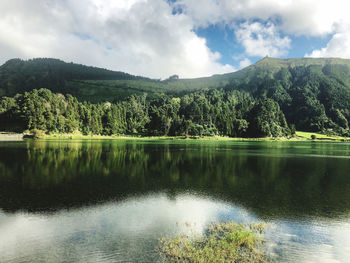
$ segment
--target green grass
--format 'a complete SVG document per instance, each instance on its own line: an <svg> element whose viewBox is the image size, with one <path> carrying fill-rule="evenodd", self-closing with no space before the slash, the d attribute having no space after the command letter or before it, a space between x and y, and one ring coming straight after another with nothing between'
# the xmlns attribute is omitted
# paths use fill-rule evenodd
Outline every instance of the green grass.
<svg viewBox="0 0 350 263"><path fill-rule="evenodd" d="M40 138L43 139L50 139L48 140L55 139L53 140L61 139L65 140L70 139L84 140L115 139L121 139L152 140L189 140L212 141L288 141L289 139L284 137L278 138L272 138L268 137L262 138L234 138L223 136L206 136L202 137L198 136L145 136L123 135L110 135L112 136L104 135L84 135L80 133L76 133L72 134L47 134Z"/></svg>
<svg viewBox="0 0 350 263"><path fill-rule="evenodd" d="M197 235L193 233L189 234L182 234L178 236L169 238L162 238L159 242L159 251L162 257L163 262L193 262L197 263L232 262L251 263L266 262L267 258L263 249L264 241L262 235L264 227L260 224L253 224L247 225L230 222L228 223L220 223L210 225L203 235Z"/></svg>
<svg viewBox="0 0 350 263"><path fill-rule="evenodd" d="M152 136L130 135L83 135L82 133L78 132L66 134L62 134L56 133L46 134L42 132L36 138L40 139L53 140L119 140L125 140L129 139L136 140L189 140L212 141L244 141L248 142L250 141L259 142L257 141L266 142L271 142L275 141L280 142L287 141L308 141L312 140L317 142L318 141L350 141L350 137L330 136L318 133L304 132L300 131L296 131L295 136L291 137L279 137L275 138L271 137L255 138L235 138L224 136L202 136L204 137L196 136ZM312 139L312 136L315 136L315 139ZM30 134L27 130L26 134Z"/></svg>
<svg viewBox="0 0 350 263"><path fill-rule="evenodd" d="M350 140L350 138L349 137L333 136L329 136L324 134L308 132L296 131L296 136L301 138L304 139L310 140L314 139L312 138L314 135L315 140L320 140L337 141L346 140Z"/></svg>

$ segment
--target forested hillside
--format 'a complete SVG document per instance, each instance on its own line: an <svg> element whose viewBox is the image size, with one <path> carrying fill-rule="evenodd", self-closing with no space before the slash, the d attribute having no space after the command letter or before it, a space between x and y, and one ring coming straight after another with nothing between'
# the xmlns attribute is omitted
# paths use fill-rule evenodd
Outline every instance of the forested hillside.
<svg viewBox="0 0 350 263"><path fill-rule="evenodd" d="M190 94L179 97L172 97L162 94L149 101L143 96L131 96L126 100L115 103L108 102L95 104L87 102L80 102L74 97L70 95L56 94L46 89L40 89L17 95L13 98L4 97L0 101L0 125L7 130L21 131L26 130L41 130L47 132L71 133L78 130L84 134L102 134L106 135L119 134L146 135L196 135L203 136L224 135L234 137L242 137L287 136L291 134L285 118L277 103L270 99L262 99L254 100L247 92L218 90L204 91Z"/></svg>
<svg viewBox="0 0 350 263"><path fill-rule="evenodd" d="M287 136L294 130L310 131L349 136L350 108L350 60L338 59L281 59L265 58L255 64L237 72L198 79L179 79L175 77L160 81L102 69L69 63L54 59L10 60L0 67L0 130L40 129L49 132L68 132L79 130L87 134L193 135L219 135L255 137L270 136Z"/></svg>

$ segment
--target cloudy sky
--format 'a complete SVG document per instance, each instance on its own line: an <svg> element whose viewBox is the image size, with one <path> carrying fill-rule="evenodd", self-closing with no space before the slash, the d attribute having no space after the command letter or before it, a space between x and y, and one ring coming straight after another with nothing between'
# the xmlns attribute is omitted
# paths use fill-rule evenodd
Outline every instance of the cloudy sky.
<svg viewBox="0 0 350 263"><path fill-rule="evenodd" d="M0 0L0 64L11 58L55 57L65 61L86 64L156 78L165 78L176 73L181 77L197 77L234 71L253 63L265 56L285 58L292 57L335 57L350 58L350 2L346 0L160 0Z"/></svg>

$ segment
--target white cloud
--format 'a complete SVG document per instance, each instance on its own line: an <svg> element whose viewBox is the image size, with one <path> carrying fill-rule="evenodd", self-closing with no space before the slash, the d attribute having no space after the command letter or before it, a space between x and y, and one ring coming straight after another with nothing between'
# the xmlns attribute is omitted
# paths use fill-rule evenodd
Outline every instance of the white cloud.
<svg viewBox="0 0 350 263"><path fill-rule="evenodd" d="M241 69L246 67L252 64L250 60L247 58L242 59L239 63L239 68Z"/></svg>
<svg viewBox="0 0 350 263"><path fill-rule="evenodd" d="M290 49L292 37L300 35L318 37L333 36L326 47L310 52L309 56L331 56L350 57L349 45L350 31L342 28L350 25L350 17L348 13L350 3L346 0L248 0L177 0L174 4L164 0L88 0L84 1L64 0L6 0L0 2L0 64L13 57L27 58L38 57L53 57L84 64L98 66L156 78L165 78L176 73L182 77L196 77L234 71L231 65L223 65L219 62L221 55L214 50L210 50L205 39L195 34L194 29L214 24L228 25L235 33L245 52L238 61L250 56L286 56ZM173 9L183 10L176 14L172 13ZM242 65L246 65L248 61L241 61Z"/></svg>
<svg viewBox="0 0 350 263"><path fill-rule="evenodd" d="M330 41L327 43L326 47L319 49L314 50L309 54L304 55L308 57L333 57L350 58L350 29L349 31L345 31L334 34Z"/></svg>
<svg viewBox="0 0 350 263"><path fill-rule="evenodd" d="M197 26L204 26L215 23L224 23L228 24L243 20L259 19L264 21L273 20L279 21L279 28L288 34L315 36L325 35L333 32L335 25L346 22L350 24L350 17L347 12L350 8L350 2L346 0L282 0L223 0L178 0L174 5L176 8L181 7L183 11L191 17Z"/></svg>
<svg viewBox="0 0 350 263"><path fill-rule="evenodd" d="M350 30L344 30L341 28L350 26L350 17L348 13L350 9L350 2L347 0L282 0L250 0L246 1L240 0L179 0L173 5L178 8L181 7L185 14L191 17L197 27L206 27L207 25L220 23L231 26L235 28L244 21L246 22L259 21L264 23L271 22L275 25L275 35L279 32L290 36L323 37L331 35L332 39L324 48L312 51L308 56L334 56L346 58L350 57L349 53L349 40ZM285 54L289 46L287 38L279 39L276 47L269 49L267 45L271 39L268 35L266 39L262 33L260 41L253 41L248 35L247 40L241 42L248 53L245 55L254 55L263 56L263 52L277 55ZM287 47L280 50L277 46L283 46ZM242 34L241 29L237 29L240 31L235 34ZM260 46L260 50L254 49Z"/></svg>
<svg viewBox="0 0 350 263"><path fill-rule="evenodd" d="M278 33L274 25L269 22L265 25L261 23L257 22L251 23L246 22L239 25L239 27L235 30L235 34L238 42L241 43L244 48L247 55L250 56L263 56L267 55L270 56L277 57L285 55L290 47L290 43L291 41L289 37L285 37L281 38Z"/></svg>
<svg viewBox="0 0 350 263"><path fill-rule="evenodd" d="M17 213L3 214L0 210L0 252L2 261L6 262L15 261L25 257L27 262L97 262L104 261L112 256L114 261L121 261L127 259L133 261L139 259L139 254L150 251L150 245L156 245L158 239L164 234L179 234L185 232L195 231L201 234L209 223L219 221L220 215L231 213L238 219L245 222L257 221L254 217L248 214L246 210L220 201L188 194L178 195L169 198L164 194L158 193L156 194L130 198L117 202L112 202L81 208L57 211L54 216L48 215L24 213ZM112 255L109 248L112 244L117 245L116 249L118 253ZM149 242L139 242L145 239ZM187 227L188 223L192 227Z"/></svg>
<svg viewBox="0 0 350 263"><path fill-rule="evenodd" d="M172 15L172 8L164 0L123 0L115 1L111 0L67 1L22 0L0 1L0 62L15 57L27 58L38 57L55 57L69 61L109 68L157 78L177 74L181 77L197 77L233 71L233 66L219 64L220 53L213 52L207 47L205 39L197 36L193 31L193 21L184 14Z"/></svg>

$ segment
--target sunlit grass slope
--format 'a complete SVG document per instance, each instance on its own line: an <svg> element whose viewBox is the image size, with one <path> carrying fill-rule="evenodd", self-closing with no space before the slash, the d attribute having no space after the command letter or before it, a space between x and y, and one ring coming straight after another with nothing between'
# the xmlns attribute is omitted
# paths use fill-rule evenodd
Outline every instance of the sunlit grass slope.
<svg viewBox="0 0 350 263"><path fill-rule="evenodd" d="M299 138L310 139L310 140L313 139L330 140L350 140L350 138L349 137L333 136L329 136L324 134L309 132L296 131L296 136L301 137Z"/></svg>

